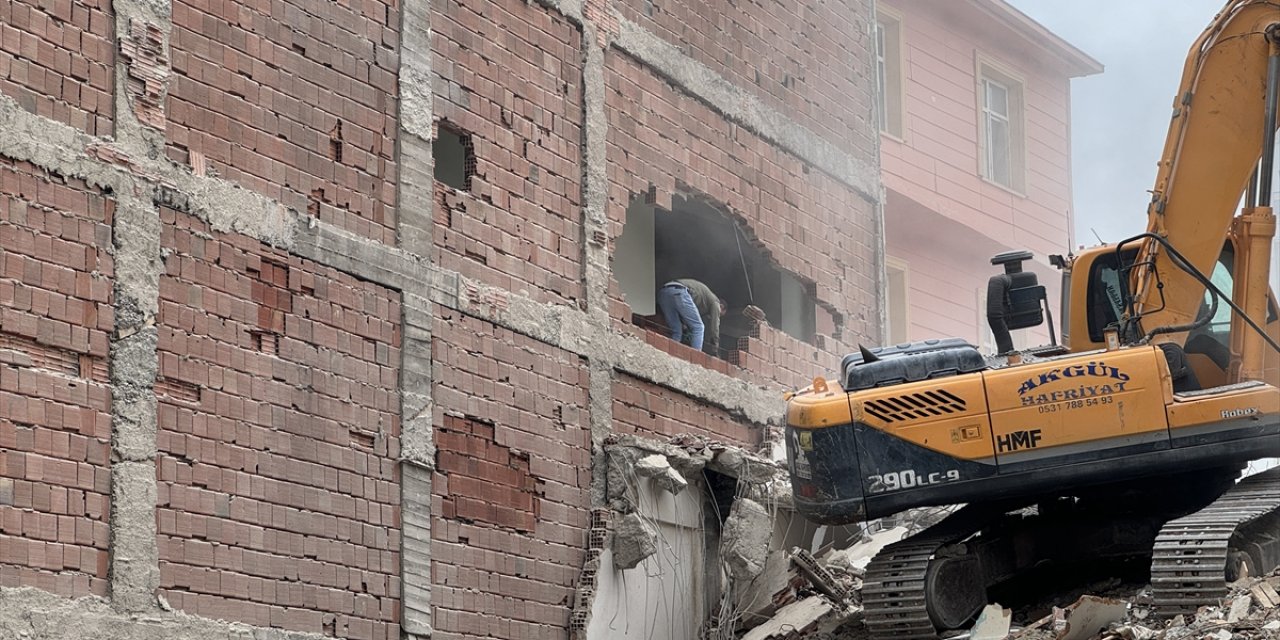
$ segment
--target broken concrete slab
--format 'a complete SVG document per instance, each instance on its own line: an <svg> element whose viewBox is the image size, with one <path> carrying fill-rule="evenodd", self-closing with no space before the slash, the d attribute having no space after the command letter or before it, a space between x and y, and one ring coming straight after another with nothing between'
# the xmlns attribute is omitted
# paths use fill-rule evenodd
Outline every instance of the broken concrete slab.
<svg viewBox="0 0 1280 640"><path fill-rule="evenodd" d="M1251 592L1254 597L1264 609L1271 609L1280 606L1280 594L1268 582L1262 581L1251 587Z"/></svg>
<svg viewBox="0 0 1280 640"><path fill-rule="evenodd" d="M782 472L781 467L770 461L735 447L725 447L717 450L715 454L707 464L707 468L737 478L740 482L756 485L765 484L778 478Z"/></svg>
<svg viewBox="0 0 1280 640"><path fill-rule="evenodd" d="M1250 609L1252 604L1252 597L1247 594L1238 597L1231 601L1231 605L1226 618L1227 623L1234 623L1238 622L1248 615Z"/></svg>
<svg viewBox="0 0 1280 640"><path fill-rule="evenodd" d="M635 494L634 471L635 462L641 457L639 452L634 449L625 447L611 447L606 449L606 495L611 509L624 514L634 512L638 505L638 499Z"/></svg>
<svg viewBox="0 0 1280 640"><path fill-rule="evenodd" d="M863 572L869 563L885 546L901 540L908 534L907 528L899 526L873 533L857 543L845 549L830 551L821 558L826 565L832 565L852 572Z"/></svg>
<svg viewBox="0 0 1280 640"><path fill-rule="evenodd" d="M1123 600L1086 595L1067 608L1066 626L1058 636L1058 640L1087 640L1111 625L1124 619L1128 606Z"/></svg>
<svg viewBox="0 0 1280 640"><path fill-rule="evenodd" d="M612 548L614 568L624 570L633 568L657 551L657 545L658 533L649 522L636 513L631 513L622 517L614 531Z"/></svg>
<svg viewBox="0 0 1280 640"><path fill-rule="evenodd" d="M1116 629L1115 632L1124 640L1153 640L1157 635L1157 631L1140 625L1126 625Z"/></svg>
<svg viewBox="0 0 1280 640"><path fill-rule="evenodd" d="M677 471L671 466L667 458L660 454L653 454L636 460L634 468L637 475L641 477L650 479L660 488L674 495L678 494L688 486L688 481Z"/></svg>
<svg viewBox="0 0 1280 640"><path fill-rule="evenodd" d="M795 600L793 590L790 585L793 575L791 564L788 552L782 549L773 549L768 554L763 570L747 583L734 589L733 594L735 604L746 626L771 618L780 607Z"/></svg>
<svg viewBox="0 0 1280 640"><path fill-rule="evenodd" d="M721 558L727 565L731 576L736 580L750 580L762 571L769 553L769 544L773 534L772 516L764 507L752 500L745 498L738 498L733 504L722 529Z"/></svg>
<svg viewBox="0 0 1280 640"><path fill-rule="evenodd" d="M989 604L982 610L970 632L970 640L1004 640L1009 634L1011 624L1012 610L1003 608L998 604Z"/></svg>
<svg viewBox="0 0 1280 640"><path fill-rule="evenodd" d="M776 615L768 621L750 630L741 640L769 640L775 638L790 638L808 631L832 611L833 607L820 596L811 596L800 601L789 604L778 611Z"/></svg>

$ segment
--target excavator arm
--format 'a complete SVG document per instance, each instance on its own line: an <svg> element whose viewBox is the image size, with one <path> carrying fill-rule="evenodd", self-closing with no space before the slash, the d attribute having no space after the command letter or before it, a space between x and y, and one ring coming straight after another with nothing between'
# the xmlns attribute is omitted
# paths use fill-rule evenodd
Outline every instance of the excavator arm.
<svg viewBox="0 0 1280 640"><path fill-rule="evenodd" d="M1273 37L1280 22L1280 3L1264 0L1231 0L1193 45L1187 58L1148 211L1148 232L1165 238L1198 272L1211 273L1229 235L1248 257L1236 279L1248 289L1236 297L1248 315L1264 325L1270 236L1274 233L1275 219L1269 206L1249 202L1239 219L1233 216L1252 177L1262 183L1262 198L1269 197L1269 158L1262 158L1267 171L1257 172L1267 141L1275 132L1274 105L1268 115L1268 67L1278 51ZM1143 331L1190 325L1196 320L1206 289L1193 275L1175 265L1171 256L1155 241L1146 241L1141 248L1131 280L1134 315ZM1261 367L1262 342L1247 339L1233 346L1237 356L1256 354L1259 362L1245 364L1243 377L1256 377ZM1174 332L1166 340L1187 334Z"/></svg>

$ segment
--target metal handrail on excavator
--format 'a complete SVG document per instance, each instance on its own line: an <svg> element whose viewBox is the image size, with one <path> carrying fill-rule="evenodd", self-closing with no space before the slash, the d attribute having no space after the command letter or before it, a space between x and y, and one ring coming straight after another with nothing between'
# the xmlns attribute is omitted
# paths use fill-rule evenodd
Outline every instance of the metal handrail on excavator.
<svg viewBox="0 0 1280 640"><path fill-rule="evenodd" d="M1154 233L1142 233L1119 242L1115 249L1117 260L1121 260L1121 251L1125 245L1144 239L1159 243L1168 253L1172 263L1191 276L1213 293L1213 311L1189 324L1161 326L1148 331L1144 336L1136 341L1137 344L1146 344L1156 335L1194 330L1207 324L1215 312L1219 299L1223 300L1248 326L1260 335L1275 351L1280 352L1280 344L1274 340L1227 295L1206 276L1188 262L1166 238ZM1126 308L1125 318L1120 332L1122 336L1131 334L1131 328L1127 325L1138 326L1137 322L1141 317L1136 310L1136 300L1126 289L1122 289L1122 295ZM1136 264L1121 268L1126 273L1137 266Z"/></svg>

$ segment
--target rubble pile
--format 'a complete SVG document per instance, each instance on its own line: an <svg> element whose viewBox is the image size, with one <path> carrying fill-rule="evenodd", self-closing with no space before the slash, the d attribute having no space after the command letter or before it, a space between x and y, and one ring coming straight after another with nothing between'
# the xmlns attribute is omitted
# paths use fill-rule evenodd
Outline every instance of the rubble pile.
<svg viewBox="0 0 1280 640"><path fill-rule="evenodd" d="M638 566L664 543L649 516L639 512L638 481L646 481L659 492L677 496L709 471L733 482L731 503L724 512L717 555L723 581L719 608L700 635L707 640L866 640L871 636L862 619L861 589L868 564L884 547L932 525L950 514L950 508L909 509L892 517L845 528L807 525L792 511L785 468L773 451L755 453L690 435L680 435L661 443L634 436L614 436L605 443L608 468L606 498L614 518L611 536L614 569L624 570ZM942 633L942 640L1280 640L1280 571L1267 576L1239 579L1224 598L1191 614L1167 619L1157 614L1149 588L1136 592L1115 578L1054 596L1064 601L1085 592L1069 606L1060 607L1044 601L1012 610L995 603L986 607L970 628Z"/></svg>
<svg viewBox="0 0 1280 640"><path fill-rule="evenodd" d="M1233 583L1231 593L1216 605L1201 607L1194 616L1178 616L1168 621L1158 617L1153 609L1149 589L1128 598L1112 598L1086 594L1067 607L1054 607L1051 613L1025 626L1011 623L1014 612L997 604L988 606L970 629L943 634L943 640L1280 640L1280 569L1270 576L1248 579ZM776 614L741 637L745 640L865 640L870 636L860 620L857 589L861 587L861 565L890 537L899 537L904 530L896 529L874 535L850 549L826 553L818 562L821 572L806 566L815 560L806 553L793 551L789 569L807 580L790 582L790 603L777 610Z"/></svg>
<svg viewBox="0 0 1280 640"><path fill-rule="evenodd" d="M1149 592L1144 591L1126 600L1108 600L1086 596L1066 609L1058 609L1039 621L1010 634L1011 639L1028 640L1274 640L1280 637L1280 569L1268 577L1248 578L1233 583L1230 594L1215 605L1202 607L1192 616L1179 615L1169 620L1159 619L1153 610ZM1082 611L1093 617L1094 622L1106 622L1100 626L1076 624L1073 631L1071 621L1080 617ZM1109 612L1098 615L1097 600L1117 604Z"/></svg>
<svg viewBox="0 0 1280 640"><path fill-rule="evenodd" d="M1193 616L1180 615L1170 619L1159 617L1154 610L1149 590L1144 590L1128 598L1112 598L1084 595L1068 607L1054 607L1051 613L1025 626L1013 625L1006 635L998 636L1010 640L1274 640L1280 637L1280 594L1275 592L1280 585L1280 569L1270 576L1242 580L1233 584L1230 594L1215 605L1201 607ZM980 621L969 634L958 634L956 639L977 640Z"/></svg>

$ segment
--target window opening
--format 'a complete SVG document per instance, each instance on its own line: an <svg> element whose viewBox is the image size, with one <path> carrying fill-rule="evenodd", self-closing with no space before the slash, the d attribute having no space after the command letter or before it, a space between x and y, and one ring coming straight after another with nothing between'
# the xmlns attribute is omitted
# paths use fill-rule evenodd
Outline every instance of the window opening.
<svg viewBox="0 0 1280 640"><path fill-rule="evenodd" d="M996 182L1007 186L1011 185L1010 170L1010 129L1008 107L1008 88L992 80L983 79L985 97L984 112L987 128L986 134L987 152L986 156L987 176Z"/></svg>
<svg viewBox="0 0 1280 640"><path fill-rule="evenodd" d="M990 181L1018 192L1024 191L1024 173L1023 92L1022 83L1008 75L982 64L979 69L979 85L981 140L982 150L980 168L982 176Z"/></svg>
<svg viewBox="0 0 1280 640"><path fill-rule="evenodd" d="M907 263L901 260L891 258L886 261L886 284L887 336L889 344L900 344L908 341L909 329L908 310L909 306L907 276Z"/></svg>
<svg viewBox="0 0 1280 640"><path fill-rule="evenodd" d="M739 339L753 334L757 322L743 314L749 304L758 307L772 326L800 340L813 343L820 321L825 328L836 324L827 311L817 306L815 287L779 267L751 236L749 229L740 224L735 228L734 219L712 204L694 197L673 197L671 211L654 207L643 195L633 200L627 211L627 219L613 256L613 275L632 312L632 322L654 332L668 333L656 304L657 288L674 279L693 278L703 282L727 303L728 311L721 321L718 357L735 362Z"/></svg>
<svg viewBox="0 0 1280 640"><path fill-rule="evenodd" d="M476 170L476 162L471 135L442 122L438 128L436 139L433 144L434 178L454 189L462 191L470 191L472 179Z"/></svg>
<svg viewBox="0 0 1280 640"><path fill-rule="evenodd" d="M877 92L876 110L880 131L898 137L902 137L901 22L899 18L882 12L877 15L875 26L875 53Z"/></svg>

